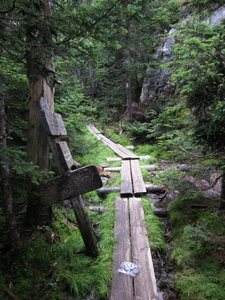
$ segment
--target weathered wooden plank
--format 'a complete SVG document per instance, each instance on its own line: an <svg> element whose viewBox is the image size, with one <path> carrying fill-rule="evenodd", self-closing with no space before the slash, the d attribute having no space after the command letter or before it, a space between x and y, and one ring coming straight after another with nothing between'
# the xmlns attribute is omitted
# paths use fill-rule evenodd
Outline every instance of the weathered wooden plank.
<svg viewBox="0 0 225 300"><path fill-rule="evenodd" d="M63 122L62 117L60 114L55 113L45 109L43 110L41 110L41 115L44 126L47 134L53 136L63 136L67 135L67 132Z"/></svg>
<svg viewBox="0 0 225 300"><path fill-rule="evenodd" d="M84 207L83 201L80 195L79 196L71 198L70 200L79 228L81 234L85 245L85 250L87 255L93 257L97 257L98 255L98 247L96 237L93 230L92 225L89 219L88 220L88 216Z"/></svg>
<svg viewBox="0 0 225 300"><path fill-rule="evenodd" d="M132 243L132 249L133 263L141 266L140 272L138 276L134 277L134 289L135 299L142 300L154 300L158 299L157 289L155 276L153 264L151 255L150 248L147 236L147 231L144 222L144 214L140 198L129 198L130 215L131 235Z"/></svg>
<svg viewBox="0 0 225 300"><path fill-rule="evenodd" d="M108 146L119 156L123 159L130 159L131 157L131 155L126 153L124 150L119 147L115 143L111 141L107 138L103 136L102 137L102 141ZM101 136L100 134L99 136Z"/></svg>
<svg viewBox="0 0 225 300"><path fill-rule="evenodd" d="M136 160L131 160L131 170L133 183L133 187L134 195L136 196L140 196L141 194L145 194L147 193L141 171L140 166L139 160L135 159Z"/></svg>
<svg viewBox="0 0 225 300"><path fill-rule="evenodd" d="M121 145L119 144L115 144L118 149L120 150L126 155L132 159L138 159L138 156L133 153Z"/></svg>
<svg viewBox="0 0 225 300"><path fill-rule="evenodd" d="M55 143L59 152L60 157L61 157L62 162L64 165L66 169L70 169L74 163L74 161L72 157L71 153L68 147L67 142L63 141L59 141Z"/></svg>
<svg viewBox="0 0 225 300"><path fill-rule="evenodd" d="M124 160L122 161L121 178L121 188L120 195L123 197L129 197L133 195L133 189L131 173L130 162L130 160Z"/></svg>
<svg viewBox="0 0 225 300"><path fill-rule="evenodd" d="M118 155L122 158L125 159L129 159L131 155L131 151L130 153L129 150L125 149L126 148L121 149L121 148L116 146L118 145L116 144L109 139L103 135L92 125L87 125L87 127L89 130L91 132L96 136L98 140L102 140L103 143L108 146ZM126 153L126 150L127 150L128 153ZM133 157L133 154L132 155Z"/></svg>
<svg viewBox="0 0 225 300"><path fill-rule="evenodd" d="M95 165L89 165L91 166L84 167L57 177L41 182L40 189L41 201L46 202L52 203L56 203L88 192L99 188L103 185L97 169Z"/></svg>
<svg viewBox="0 0 225 300"><path fill-rule="evenodd" d="M111 291L111 300L133 300L133 290L132 277L118 272L119 267L122 262L127 261L131 261L130 236L129 213L128 203L128 199L124 198L116 197L116 201L115 208L116 209L115 214L114 237L118 242L115 246L113 256L114 256L113 267L113 277Z"/></svg>
<svg viewBox="0 0 225 300"><path fill-rule="evenodd" d="M87 126L88 130L95 134L100 134L100 131L92 124L88 124Z"/></svg>

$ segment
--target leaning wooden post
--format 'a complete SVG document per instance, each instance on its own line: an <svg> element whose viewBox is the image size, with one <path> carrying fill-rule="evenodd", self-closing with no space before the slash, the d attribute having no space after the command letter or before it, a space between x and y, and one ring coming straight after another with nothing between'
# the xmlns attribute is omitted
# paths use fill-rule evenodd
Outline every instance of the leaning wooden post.
<svg viewBox="0 0 225 300"><path fill-rule="evenodd" d="M88 218L88 216L83 203L82 197L80 195L78 196L70 199L77 222L84 242L87 255L94 257L98 256L98 250L96 237L95 237L92 226Z"/></svg>
<svg viewBox="0 0 225 300"><path fill-rule="evenodd" d="M54 180L54 178L42 183L40 190L42 201L46 202L50 201L52 203L62 201L66 199L70 199L73 210L85 245L86 253L88 256L95 257L98 255L98 251L97 240L87 214L85 210L81 195L82 194L98 188L102 186L101 179L95 166L89 166L71 172L71 168L74 162L66 142L62 142L59 140L59 136L66 135L66 130L60 114L57 114L48 110L47 101L42 97L39 102L41 110L41 116L48 138L48 139L60 176Z"/></svg>

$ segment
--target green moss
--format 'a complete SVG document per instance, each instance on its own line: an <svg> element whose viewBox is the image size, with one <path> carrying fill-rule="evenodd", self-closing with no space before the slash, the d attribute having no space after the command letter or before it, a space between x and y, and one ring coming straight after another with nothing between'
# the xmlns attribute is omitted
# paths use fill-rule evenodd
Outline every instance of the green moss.
<svg viewBox="0 0 225 300"><path fill-rule="evenodd" d="M225 298L224 284L225 280L224 265L225 262L224 257L225 250L223 240L225 229L224 213L219 213L210 207L210 199L206 199L203 195L195 194L190 195L181 195L172 201L169 207L170 217L170 223L173 228L173 251L170 259L176 266L178 271L177 276L176 287L179 293L179 297L183 300L208 299L221 299ZM192 208L192 204L199 203L207 203L209 208L204 210L197 208Z"/></svg>
<svg viewBox="0 0 225 300"><path fill-rule="evenodd" d="M155 254L160 253L165 253L167 249L165 240L163 234L162 225L158 217L155 216L153 210L152 203L146 198L142 198L142 203L144 211L145 217L145 223L148 234L149 241L151 249Z"/></svg>
<svg viewBox="0 0 225 300"><path fill-rule="evenodd" d="M225 298L225 292L224 288L225 282L225 275L224 270L220 268L218 264L212 261L207 260L203 265L195 270L185 270L182 272L177 273L177 279L176 286L180 293L180 300L200 300L211 299L220 300Z"/></svg>

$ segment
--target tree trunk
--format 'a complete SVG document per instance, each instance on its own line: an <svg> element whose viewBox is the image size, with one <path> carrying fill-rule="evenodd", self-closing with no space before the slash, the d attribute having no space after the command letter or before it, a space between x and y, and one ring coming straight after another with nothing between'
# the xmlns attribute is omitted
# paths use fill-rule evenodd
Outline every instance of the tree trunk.
<svg viewBox="0 0 225 300"><path fill-rule="evenodd" d="M131 77L131 57L129 41L130 39L130 30L128 27L128 32L126 38L126 43L127 47L125 50L125 55L126 73L126 94L127 106L128 118L128 122L131 123L133 122L132 101L132 96Z"/></svg>
<svg viewBox="0 0 225 300"><path fill-rule="evenodd" d="M6 133L5 110L5 104L3 90L1 82L0 83L0 150L2 153L0 167L0 184L1 198L4 211L5 218L6 224L6 232L8 232L8 243L9 247L14 249L18 247L19 237L17 230L16 220L13 209L13 202L10 183L10 173L8 161L7 156L5 152L7 145ZM0 48L0 52L2 52L1 50Z"/></svg>
<svg viewBox="0 0 225 300"><path fill-rule="evenodd" d="M49 108L52 112L54 109L54 96L55 74L53 64L53 50L51 29L39 20L37 21L34 16L34 20L29 20L31 25L27 27L27 38L26 42L27 48L26 56L27 66L27 75L29 80L30 96L30 110L28 124L28 136L27 145L28 161L32 162L41 168L39 169L48 170L49 162L49 147L47 137L41 121L38 100L43 96L48 102ZM51 222L52 215L52 211L51 207L40 204L40 200L36 193L36 188L32 183L29 189L29 196L25 224L29 226ZM50 7L48 1L40 0L38 8L34 5L35 12L47 20L50 13Z"/></svg>
<svg viewBox="0 0 225 300"><path fill-rule="evenodd" d="M222 177L222 187L220 200L220 204L219 209L221 210L225 210L225 172L223 172Z"/></svg>

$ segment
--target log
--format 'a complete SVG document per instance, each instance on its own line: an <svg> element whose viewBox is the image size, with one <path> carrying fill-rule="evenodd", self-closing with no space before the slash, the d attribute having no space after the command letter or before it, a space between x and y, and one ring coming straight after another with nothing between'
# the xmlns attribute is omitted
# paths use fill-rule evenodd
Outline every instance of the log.
<svg viewBox="0 0 225 300"><path fill-rule="evenodd" d="M115 157L113 158L106 158L106 161L113 162L120 161L123 159L119 157Z"/></svg>
<svg viewBox="0 0 225 300"><path fill-rule="evenodd" d="M103 196L104 195L115 192L120 192L120 187L103 187L101 188L100 188L97 190L98 194Z"/></svg>
<svg viewBox="0 0 225 300"><path fill-rule="evenodd" d="M150 185L145 185L145 186L147 193L165 193L165 191L166 191L164 186L160 186L154 185L148 184ZM120 192L121 188L119 187L103 187L97 190L99 195L103 196L104 195L114 192Z"/></svg>
<svg viewBox="0 0 225 300"><path fill-rule="evenodd" d="M113 172L119 172L121 171L121 167L107 167L103 169L106 171ZM140 168L144 168L145 169L148 171L155 171L156 167L155 169L155 165L148 165L144 166L140 166Z"/></svg>
<svg viewBox="0 0 225 300"><path fill-rule="evenodd" d="M95 212L104 212L108 210L108 208L107 207L93 206L89 206L89 210Z"/></svg>
<svg viewBox="0 0 225 300"><path fill-rule="evenodd" d="M147 185L146 183L145 187L147 192L150 193L165 193L166 191L166 190L165 186L161 185L155 185L151 184Z"/></svg>
<svg viewBox="0 0 225 300"><path fill-rule="evenodd" d="M134 150L134 146L132 145L124 147L126 148L133 151Z"/></svg>
<svg viewBox="0 0 225 300"><path fill-rule="evenodd" d="M123 159L120 157L115 157L113 158L106 158L106 161L113 162L119 161ZM137 156L138 159L142 160L146 160L150 158L151 157L147 155L145 156Z"/></svg>

